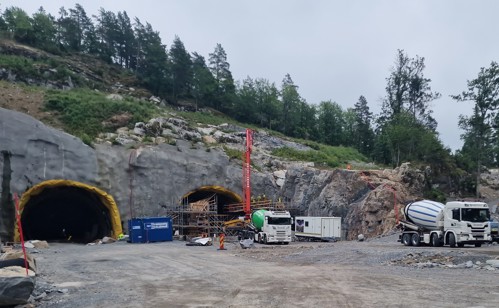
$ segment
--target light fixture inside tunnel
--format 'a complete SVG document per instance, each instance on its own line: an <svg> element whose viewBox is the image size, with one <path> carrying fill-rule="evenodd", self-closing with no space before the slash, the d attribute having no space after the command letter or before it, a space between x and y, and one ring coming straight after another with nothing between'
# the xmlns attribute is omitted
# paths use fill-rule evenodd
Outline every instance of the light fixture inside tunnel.
<svg viewBox="0 0 499 308"><path fill-rule="evenodd" d="M112 197L99 189L77 182L61 180L53 180L39 184L26 192L21 199L21 221L25 240L67 241L71 242L86 243L108 236L116 237L122 232L121 223L116 205Z"/></svg>

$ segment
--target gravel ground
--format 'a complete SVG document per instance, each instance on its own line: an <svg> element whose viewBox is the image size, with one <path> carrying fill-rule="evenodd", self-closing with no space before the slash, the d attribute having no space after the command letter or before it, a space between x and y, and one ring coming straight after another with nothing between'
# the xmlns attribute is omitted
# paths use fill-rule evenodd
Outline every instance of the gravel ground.
<svg viewBox="0 0 499 308"><path fill-rule="evenodd" d="M36 287L30 307L286 307L292 306L301 307L496 307L499 300L499 270L486 265L486 260L499 259L499 245L461 248L406 247L397 242L396 234L390 236L362 241L342 241L333 243L313 242L294 242L289 245L256 245L250 249L241 249L238 243L226 243L227 251L219 251L217 245L208 247L190 247L179 241L149 244L131 244L124 242L92 246L52 243L49 249L40 249L34 254L39 267Z"/></svg>

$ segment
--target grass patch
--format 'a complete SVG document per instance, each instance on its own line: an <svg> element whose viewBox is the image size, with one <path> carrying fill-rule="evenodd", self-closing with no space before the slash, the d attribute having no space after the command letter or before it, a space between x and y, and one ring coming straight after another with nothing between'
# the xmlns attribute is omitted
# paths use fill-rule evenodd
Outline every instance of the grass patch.
<svg viewBox="0 0 499 308"><path fill-rule="evenodd" d="M0 66L7 69L11 69L13 71L18 75L36 77L41 77L39 70L32 59L20 56L0 54Z"/></svg>
<svg viewBox="0 0 499 308"><path fill-rule="evenodd" d="M223 148L225 152L229 157L229 159L237 159L242 160L243 154L243 152L238 150L229 148L225 146L223 146Z"/></svg>
<svg viewBox="0 0 499 308"><path fill-rule="evenodd" d="M46 93L45 100L45 108L48 110L57 111L66 131L81 138L86 135L85 139L94 138L100 133L108 130L102 123L112 117L112 116L127 113L132 115L127 124L130 129L135 122L148 121L155 113L156 109L152 104L130 99L118 100L110 100L106 98L104 94L86 89L75 89L69 91L51 90Z"/></svg>
<svg viewBox="0 0 499 308"><path fill-rule="evenodd" d="M302 161L313 162L318 167L326 167L335 168L352 160L363 161L368 160L356 150L352 148L327 146L316 143L313 148L318 148L318 150L315 149L306 151L302 151L287 147L276 149L272 151L272 155L294 161Z"/></svg>
<svg viewBox="0 0 499 308"><path fill-rule="evenodd" d="M228 117L223 116L210 113L206 112L196 111L198 112L180 111L175 111L178 115L187 120L189 123L194 124L199 123L203 124L218 125L225 123L239 124L235 121Z"/></svg>
<svg viewBox="0 0 499 308"><path fill-rule="evenodd" d="M21 56L0 54L0 67L7 69L9 69L22 79L34 78L37 79L43 79L55 81L66 81L69 76L73 83L78 86L84 86L85 82L81 77L67 68L67 65L52 58L44 59L33 59Z"/></svg>

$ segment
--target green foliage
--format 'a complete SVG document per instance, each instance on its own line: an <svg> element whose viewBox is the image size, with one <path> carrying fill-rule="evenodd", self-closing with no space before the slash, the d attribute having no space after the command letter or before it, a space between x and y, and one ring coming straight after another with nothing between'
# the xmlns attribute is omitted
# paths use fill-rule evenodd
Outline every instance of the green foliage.
<svg viewBox="0 0 499 308"><path fill-rule="evenodd" d="M93 143L93 138L87 134L85 133L81 133L79 136L83 143L84 143L92 147L93 147L92 141Z"/></svg>
<svg viewBox="0 0 499 308"><path fill-rule="evenodd" d="M235 159L242 160L243 154L243 152L235 149L229 148L225 146L223 146L223 148L225 152L229 157L229 159Z"/></svg>
<svg viewBox="0 0 499 308"><path fill-rule="evenodd" d="M47 92L45 107L49 110L57 111L65 127L68 132L77 136L84 136L85 134L92 138L96 137L98 133L106 130L103 122L109 119L113 116L125 113L129 113L133 115L129 123L130 127L135 122L145 121L151 118L154 113L155 109L151 104L130 100L119 101L106 99L104 95L90 90L82 89L77 90L65 91L56 91L54 90Z"/></svg>
<svg viewBox="0 0 499 308"><path fill-rule="evenodd" d="M355 149L344 147L336 147L320 145L318 150L314 150L302 151L287 147L278 148L272 151L272 155L288 159L290 160L314 162L319 168L320 166L334 168L346 163L350 160L366 161L366 158Z"/></svg>
<svg viewBox="0 0 499 308"><path fill-rule="evenodd" d="M190 93L190 87L193 81L193 77L192 64L191 58L189 54L186 50L183 43L178 36L176 36L173 43L169 53L171 64L171 71L174 77L172 81L173 91L173 97L176 102L178 97L187 97Z"/></svg>
<svg viewBox="0 0 499 308"><path fill-rule="evenodd" d="M437 201L437 202L446 203L447 199L445 193L440 190L436 188L432 188L431 190L427 191L424 193L424 197L427 199Z"/></svg>
<svg viewBox="0 0 499 308"><path fill-rule="evenodd" d="M40 73L36 66L34 61L28 58L20 56L0 54L0 63L3 68L10 69L16 72L16 74L24 76L40 77Z"/></svg>
<svg viewBox="0 0 499 308"><path fill-rule="evenodd" d="M482 165L491 166L495 167L499 166L499 116L498 112L499 108L499 64L493 61L488 68L481 68L478 77L468 82L468 89L459 95L451 96L458 101L474 101L473 115L460 117L459 126L466 131L462 136L464 143L462 150L462 155L467 156L469 160L474 160L468 166L476 168Z"/></svg>
<svg viewBox="0 0 499 308"><path fill-rule="evenodd" d="M336 166L348 160L366 160L356 151L339 147L332 150L316 142L322 142L332 146L351 146L378 162L395 166L404 161L426 162L439 172L452 172L456 167L465 169L476 168L481 164L499 165L499 141L497 109L497 100L493 95L499 91L487 91L487 80L493 87L497 86L497 78L490 78L498 71L493 63L490 69L482 70L478 79L468 83L468 91L457 97L458 100L474 100L473 91L478 90L476 98L492 107L484 125L480 126L481 114L461 119L460 124L466 130L464 146L456 163L448 150L443 147L435 131L436 121L431 117L430 102L440 97L439 93L431 91L430 80L424 76L425 63L423 57L412 58L398 49L395 65L387 79L386 96L383 102L383 112L378 116L377 129L373 131L372 122L373 118L365 98L361 96L353 109L345 110L331 100L317 105L308 104L301 96L290 75L286 74L279 88L264 78L247 78L236 88L225 51L218 43L206 62L199 54L188 52L177 36L168 51L159 34L148 22L143 23L137 18L131 20L125 12L114 13L101 9L94 19L90 18L81 5L77 4L72 8L61 8L56 19L41 9L30 18L24 11L15 7L7 8L0 17L0 31L19 42L60 54L75 52L81 55L94 55L135 75L148 91L169 101L181 103L185 100L193 106L213 108L214 112L178 112L191 123L215 124L232 123L244 127L260 126L289 137L306 139L313 151L305 152L281 149L282 155L295 159L315 161L319 165ZM47 96L47 108L58 111L69 132L92 138L103 129L102 122L115 114L128 111L135 117L131 121L143 120L155 111L152 107L130 101L107 101L102 95L83 90L66 92L50 92ZM58 70L50 76L64 82L69 76L76 86L85 86L87 82L56 60L36 60L0 54L1 67L11 68L18 76L40 78L50 67ZM96 67L94 73L105 80L109 74ZM476 100L479 113L487 107Z"/></svg>
<svg viewBox="0 0 499 308"><path fill-rule="evenodd" d="M176 113L180 116L185 119L190 123L196 124L195 123L215 125L219 125L225 123L240 124L232 119L222 114L218 114L209 112L191 112L177 111Z"/></svg>

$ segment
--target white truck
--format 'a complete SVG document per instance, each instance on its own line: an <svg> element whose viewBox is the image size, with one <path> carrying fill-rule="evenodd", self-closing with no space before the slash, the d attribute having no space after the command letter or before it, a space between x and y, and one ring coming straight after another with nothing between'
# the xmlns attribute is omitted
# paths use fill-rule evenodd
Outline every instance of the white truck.
<svg viewBox="0 0 499 308"><path fill-rule="evenodd" d="M488 205L482 202L452 201L445 204L428 200L421 200L408 204L405 208L404 212L407 220L399 222L402 229L399 239L405 246L418 246L421 244L429 244L436 247L447 245L451 247L462 247L466 244L470 244L480 248L481 244L491 242L491 231L489 222L490 218L490 213Z"/></svg>
<svg viewBox="0 0 499 308"><path fill-rule="evenodd" d="M278 211L264 210L257 210L251 214L251 222L254 229L254 241L265 244L272 243L276 243L289 244L292 239L292 233L291 228L292 222L292 218L289 211L282 210Z"/></svg>
<svg viewBox="0 0 499 308"><path fill-rule="evenodd" d="M341 238L341 217L312 217L296 216L295 219L295 235L298 240L312 240L333 241L337 240Z"/></svg>

